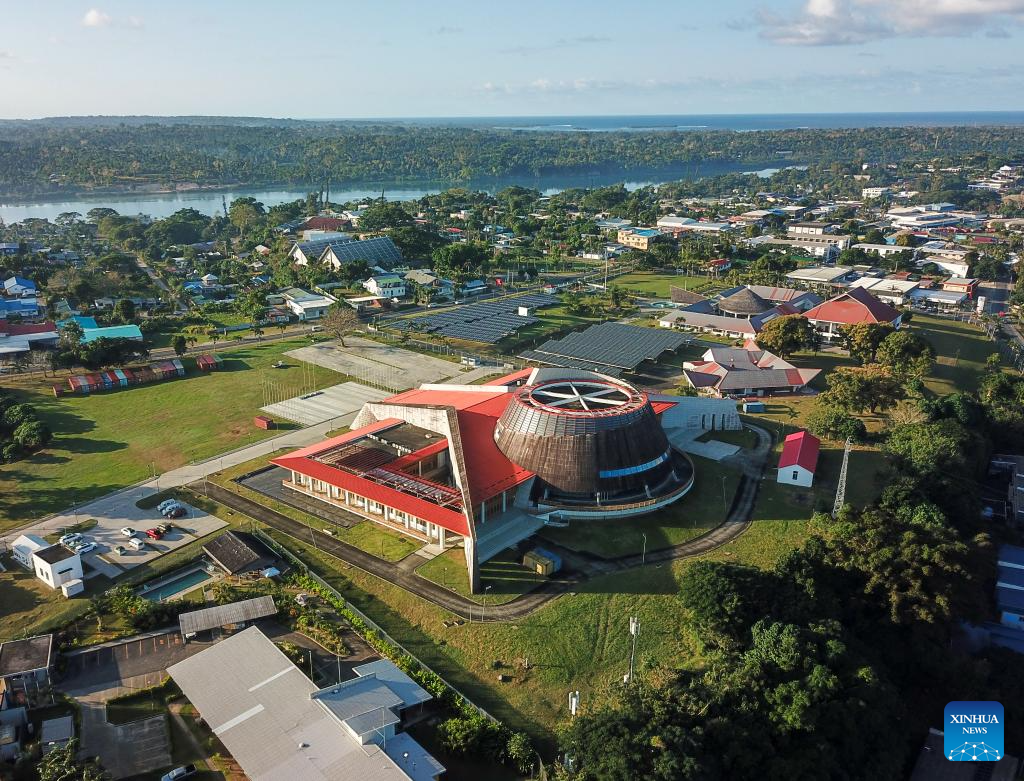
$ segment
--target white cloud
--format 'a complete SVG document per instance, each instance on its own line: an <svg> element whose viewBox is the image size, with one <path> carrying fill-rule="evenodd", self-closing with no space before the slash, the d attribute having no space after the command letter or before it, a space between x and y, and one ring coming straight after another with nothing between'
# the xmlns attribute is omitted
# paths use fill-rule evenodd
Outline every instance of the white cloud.
<svg viewBox="0 0 1024 781"><path fill-rule="evenodd" d="M998 36L1005 32L1005 26L1024 24L1024 0L806 0L797 12L787 14L764 8L755 13L753 26L759 28L761 37L780 44L816 46L861 44L876 40L898 37L938 37L971 35L980 31Z"/></svg>
<svg viewBox="0 0 1024 781"><path fill-rule="evenodd" d="M96 8L91 8L85 14L81 21L82 26L94 28L109 27L113 20L109 15Z"/></svg>

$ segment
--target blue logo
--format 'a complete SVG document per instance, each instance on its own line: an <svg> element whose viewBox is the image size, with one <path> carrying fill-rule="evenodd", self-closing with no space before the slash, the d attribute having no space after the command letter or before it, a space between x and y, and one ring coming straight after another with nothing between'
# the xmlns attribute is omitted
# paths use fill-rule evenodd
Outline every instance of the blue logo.
<svg viewBox="0 0 1024 781"><path fill-rule="evenodd" d="M955 701L947 704L944 711L944 751L946 758L952 761L999 761L1004 756L1004 710L1001 703L993 701Z"/></svg>

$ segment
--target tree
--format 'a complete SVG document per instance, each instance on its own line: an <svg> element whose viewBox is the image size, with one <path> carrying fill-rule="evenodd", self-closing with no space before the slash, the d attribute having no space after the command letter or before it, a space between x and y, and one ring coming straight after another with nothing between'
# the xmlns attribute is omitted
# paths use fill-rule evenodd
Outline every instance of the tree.
<svg viewBox="0 0 1024 781"><path fill-rule="evenodd" d="M179 357L185 354L187 350L187 341L185 336L181 334L174 335L172 342L172 346L175 353Z"/></svg>
<svg viewBox="0 0 1024 781"><path fill-rule="evenodd" d="M872 413L890 408L905 395L902 386L886 368L875 365L866 367L840 367L829 374L827 379L828 389L820 398L820 403L833 404L846 411L861 412L867 409Z"/></svg>
<svg viewBox="0 0 1024 781"><path fill-rule="evenodd" d="M525 732L515 732L508 739L505 752L509 760L521 775L525 776L533 770L536 755L529 737Z"/></svg>
<svg viewBox="0 0 1024 781"><path fill-rule="evenodd" d="M229 220L238 229L240 234L244 237L249 229L262 221L266 214L263 204L250 197L244 197L233 200L229 207Z"/></svg>
<svg viewBox="0 0 1024 781"><path fill-rule="evenodd" d="M374 232L413 225L413 216L405 210L400 203L392 201L377 201L366 208L360 217L358 226L361 231Z"/></svg>
<svg viewBox="0 0 1024 781"><path fill-rule="evenodd" d="M346 302L338 302L331 307L325 315L322 321L323 326L326 332L340 341L342 348L347 347L344 339L345 335L358 328L360 323L357 313Z"/></svg>
<svg viewBox="0 0 1024 781"><path fill-rule="evenodd" d="M12 435L12 440L21 446L23 450L30 452L38 450L46 446L52 439L52 432L46 424L38 420L27 420L18 425Z"/></svg>
<svg viewBox="0 0 1024 781"><path fill-rule="evenodd" d="M127 324L134 322L136 314L136 308L134 302L128 298L121 298L116 302L113 313L122 323Z"/></svg>
<svg viewBox="0 0 1024 781"><path fill-rule="evenodd" d="M77 739L72 739L63 745L55 747L44 756L36 769L38 774L39 781L108 781L112 776L94 759L80 761L76 759L78 744Z"/></svg>
<svg viewBox="0 0 1024 781"><path fill-rule="evenodd" d="M772 319L766 323L756 338L759 346L782 357L786 357L798 351L816 349L819 343L820 336L811 323L801 315L791 315Z"/></svg>
<svg viewBox="0 0 1024 781"><path fill-rule="evenodd" d="M727 563L699 560L685 571L680 583L680 594L683 604L692 614L698 625L705 629L739 639L744 635L754 621L766 612L766 593L769 589L764 588L767 579L761 571L754 568Z"/></svg>
<svg viewBox="0 0 1024 781"><path fill-rule="evenodd" d="M891 431L885 444L885 449L897 457L903 467L912 474L922 477L956 475L970 477L973 470L966 454L973 452L970 433L957 420L946 419L938 421L898 426Z"/></svg>
<svg viewBox="0 0 1024 781"><path fill-rule="evenodd" d="M882 340L877 349L877 358L880 364L884 365L896 376L906 378L919 378L928 374L933 366L936 355L934 347L925 339L913 332L903 329L891 333Z"/></svg>
<svg viewBox="0 0 1024 781"><path fill-rule="evenodd" d="M862 365L875 362L877 351L883 340L895 331L889 323L859 323L842 326L841 331L843 343L853 359Z"/></svg>
<svg viewBox="0 0 1024 781"><path fill-rule="evenodd" d="M848 414L825 398L819 397L805 419L808 430L822 438L841 441L851 438L855 441L863 441L866 436L866 426L859 419Z"/></svg>
<svg viewBox="0 0 1024 781"><path fill-rule="evenodd" d="M952 618L953 595L959 582L972 577L966 566L968 549L937 506L930 504L917 505L901 503L898 508L874 507L859 511L845 507L834 521L824 513L816 516L814 521L828 531L830 555L839 567L859 572L863 577L863 590L887 607L890 619L896 624L920 621L931 623Z"/></svg>

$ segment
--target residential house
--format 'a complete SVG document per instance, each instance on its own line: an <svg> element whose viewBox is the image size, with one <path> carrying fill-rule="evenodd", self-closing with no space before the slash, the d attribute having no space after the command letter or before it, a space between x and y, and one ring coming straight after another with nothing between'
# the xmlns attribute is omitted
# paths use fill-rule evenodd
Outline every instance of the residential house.
<svg viewBox="0 0 1024 781"><path fill-rule="evenodd" d="M295 287L291 287L281 291L285 306L301 321L314 320L322 318L330 307L338 300L334 297L326 294L320 295Z"/></svg>
<svg viewBox="0 0 1024 781"><path fill-rule="evenodd" d="M406 287L404 279L396 274L382 274L380 275L375 275L362 282L362 286L372 295L392 299L403 298L406 294Z"/></svg>
<svg viewBox="0 0 1024 781"><path fill-rule="evenodd" d="M19 243L15 242L4 242L0 244L0 255L5 256L12 256L18 254L20 247Z"/></svg>
<svg viewBox="0 0 1024 781"><path fill-rule="evenodd" d="M835 225L830 223L809 221L807 222L797 222L789 223L786 227L788 236L795 238L807 236L825 236L834 232Z"/></svg>
<svg viewBox="0 0 1024 781"><path fill-rule="evenodd" d="M667 233L674 233L679 229L696 222L693 218L671 215L662 217L657 220L656 227L660 230Z"/></svg>
<svg viewBox="0 0 1024 781"><path fill-rule="evenodd" d="M56 660L52 633L0 643L0 698L6 701L9 706L32 705L43 691L49 688L50 672Z"/></svg>
<svg viewBox="0 0 1024 781"><path fill-rule="evenodd" d="M973 299L978 285L978 280L974 278L954 277L950 277L941 283L942 290L947 291L966 294L968 298Z"/></svg>
<svg viewBox="0 0 1024 781"><path fill-rule="evenodd" d="M8 297L19 297L34 296L38 293L34 282L26 278L15 275L5 280L3 284L3 294Z"/></svg>
<svg viewBox="0 0 1024 781"><path fill-rule="evenodd" d="M806 431L800 431L789 435L785 438L782 452L778 464L777 483L809 487L813 484L820 450L820 440L812 434Z"/></svg>
<svg viewBox="0 0 1024 781"><path fill-rule="evenodd" d="M864 323L889 323L898 329L903 315L891 306L881 301L863 288L853 288L807 311L804 315L815 327L827 343L842 340L842 326Z"/></svg>
<svg viewBox="0 0 1024 781"><path fill-rule="evenodd" d="M60 544L53 544L32 553L32 568L38 579L53 589L62 589L66 585L77 581L81 582L83 578L83 569L81 555Z"/></svg>
<svg viewBox="0 0 1024 781"><path fill-rule="evenodd" d="M895 307L907 304L913 291L920 287L920 282L907 279L891 278L882 278L865 276L856 280L850 284L850 289L860 288L870 291L873 296Z"/></svg>

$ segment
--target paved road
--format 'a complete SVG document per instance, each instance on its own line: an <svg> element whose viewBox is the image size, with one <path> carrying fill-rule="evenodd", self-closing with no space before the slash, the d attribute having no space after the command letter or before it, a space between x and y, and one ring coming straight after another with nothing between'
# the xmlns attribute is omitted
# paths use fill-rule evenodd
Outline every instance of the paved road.
<svg viewBox="0 0 1024 781"><path fill-rule="evenodd" d="M552 599L571 590L592 577L630 569L652 563L670 561L704 554L733 540L749 527L759 485L767 464L772 442L770 434L760 427L750 426L759 439L754 453L742 455L743 478L726 521L703 535L675 546L647 554L645 558L638 554L607 560L558 549L581 567L561 578L549 580L533 591L503 605L488 606L485 620L503 622L519 620L531 614ZM305 543L313 540L320 550L368 573L392 583L462 618L480 617L480 605L416 574L400 563L390 563L215 484L209 482L205 487L199 483L191 487L201 492L205 490L209 497Z"/></svg>

